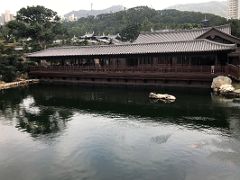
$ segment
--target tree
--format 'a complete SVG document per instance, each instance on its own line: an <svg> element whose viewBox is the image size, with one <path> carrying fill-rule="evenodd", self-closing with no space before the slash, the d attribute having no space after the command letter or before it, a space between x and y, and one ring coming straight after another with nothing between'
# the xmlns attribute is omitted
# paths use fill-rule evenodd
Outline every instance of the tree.
<svg viewBox="0 0 240 180"><path fill-rule="evenodd" d="M7 26L9 28L11 32L17 39L22 38L28 39L32 40L30 42L38 45L40 49L44 49L48 46L47 45L52 43L56 35L60 33L62 33L58 31L63 28L61 28L60 19L57 14L57 13L49 9L42 6L33 6L31 7L23 8L18 11L16 16L16 20L8 23Z"/></svg>
<svg viewBox="0 0 240 180"><path fill-rule="evenodd" d="M230 19L228 22L230 23L232 31L232 35L239 37L240 37L240 20Z"/></svg>
<svg viewBox="0 0 240 180"><path fill-rule="evenodd" d="M201 23L206 15L210 26L215 26L225 24L228 22L225 18L211 14L206 14L195 12L185 12L172 9L164 10L155 10L151 8L144 6L139 7L131 8L127 10L109 14L102 14L95 17L84 17L79 19L75 22L65 22L63 23L69 33L70 37L83 35L87 32L94 32L100 35L104 33L109 34L107 33L114 34L121 33L122 38L123 36L127 40L133 40L138 35L139 31L150 31L152 27L154 30L158 30L167 28L172 29L181 29L179 28L189 29L199 27L201 27Z"/></svg>
<svg viewBox="0 0 240 180"><path fill-rule="evenodd" d="M0 39L7 43L11 42L12 40L13 42L13 37L11 33L10 34L10 29L8 27L4 26L0 26Z"/></svg>
<svg viewBox="0 0 240 180"><path fill-rule="evenodd" d="M137 38L140 33L140 25L138 24L133 24L129 25L120 32L121 37L125 38L121 40L124 40L122 41L130 40L132 42Z"/></svg>
<svg viewBox="0 0 240 180"><path fill-rule="evenodd" d="M15 51L16 43L9 43L3 40L2 41L0 36L0 81L10 82L15 80L20 77L21 78L26 78L27 76L26 72L27 73L31 64L31 66L35 65L35 62L30 61L26 61L24 57L23 58L24 52L22 51Z"/></svg>

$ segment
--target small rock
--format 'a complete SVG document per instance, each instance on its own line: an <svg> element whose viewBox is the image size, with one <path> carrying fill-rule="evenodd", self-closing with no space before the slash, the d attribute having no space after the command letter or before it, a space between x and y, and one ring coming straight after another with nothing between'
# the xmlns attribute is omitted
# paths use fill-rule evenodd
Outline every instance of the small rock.
<svg viewBox="0 0 240 180"><path fill-rule="evenodd" d="M176 99L176 97L172 95L166 94L159 94L151 92L149 95L149 98L153 99L157 99L169 101L175 101Z"/></svg>

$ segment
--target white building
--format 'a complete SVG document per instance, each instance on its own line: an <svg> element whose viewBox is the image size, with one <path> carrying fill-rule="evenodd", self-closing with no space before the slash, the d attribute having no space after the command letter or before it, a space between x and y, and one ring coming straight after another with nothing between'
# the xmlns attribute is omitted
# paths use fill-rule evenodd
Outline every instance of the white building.
<svg viewBox="0 0 240 180"><path fill-rule="evenodd" d="M228 0L228 19L239 19L239 5L238 0Z"/></svg>
<svg viewBox="0 0 240 180"><path fill-rule="evenodd" d="M72 14L66 18L68 19L67 20L71 22L76 21L77 21L77 17L73 14Z"/></svg>
<svg viewBox="0 0 240 180"><path fill-rule="evenodd" d="M11 11L7 10L6 9L5 13L3 13L0 19L1 19L1 24L5 24L9 22L10 21L14 20L14 15L9 12Z"/></svg>

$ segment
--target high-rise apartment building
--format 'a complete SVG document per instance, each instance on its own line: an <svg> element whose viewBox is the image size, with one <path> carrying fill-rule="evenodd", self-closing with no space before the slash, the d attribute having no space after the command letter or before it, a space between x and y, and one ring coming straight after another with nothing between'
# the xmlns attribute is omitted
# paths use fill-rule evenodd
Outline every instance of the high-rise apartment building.
<svg viewBox="0 0 240 180"><path fill-rule="evenodd" d="M5 24L12 20L14 20L14 18L13 14L11 14L9 10L6 10L5 13L3 13L0 19L1 19L1 23L0 21L1 24Z"/></svg>
<svg viewBox="0 0 240 180"><path fill-rule="evenodd" d="M228 18L231 19L239 19L239 5L238 0L228 0Z"/></svg>

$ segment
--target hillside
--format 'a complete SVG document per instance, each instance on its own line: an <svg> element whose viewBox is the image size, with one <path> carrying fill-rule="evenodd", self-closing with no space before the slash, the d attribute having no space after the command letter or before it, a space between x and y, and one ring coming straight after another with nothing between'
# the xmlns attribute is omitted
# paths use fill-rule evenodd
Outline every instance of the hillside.
<svg viewBox="0 0 240 180"><path fill-rule="evenodd" d="M68 13L63 16L66 17L67 17L73 14L79 19L79 18L91 16L96 16L101 14L105 14L118 12L123 10L125 9L124 7L120 5L115 5L117 6L113 6L106 9L100 10L85 10L73 11Z"/></svg>
<svg viewBox="0 0 240 180"><path fill-rule="evenodd" d="M214 1L210 2L202 3L182 4L176 5L168 7L167 9L174 9L182 11L191 11L195 12L210 13L224 17L227 17L227 1Z"/></svg>
<svg viewBox="0 0 240 180"><path fill-rule="evenodd" d="M70 37L83 35L87 32L94 32L99 35L104 34L115 34L119 33L128 40L132 40L136 38L140 31L149 31L152 29L156 30L163 29L176 28L174 29L181 28L188 29L192 28L201 27L201 21L205 18L205 14L193 12L183 12L175 10L156 10L144 6L128 9L128 10L115 13L107 14L102 14L95 17L80 18L77 22L65 22L64 25L68 31ZM211 14L207 14L207 18L209 19L209 25L218 25L227 23L227 19Z"/></svg>

